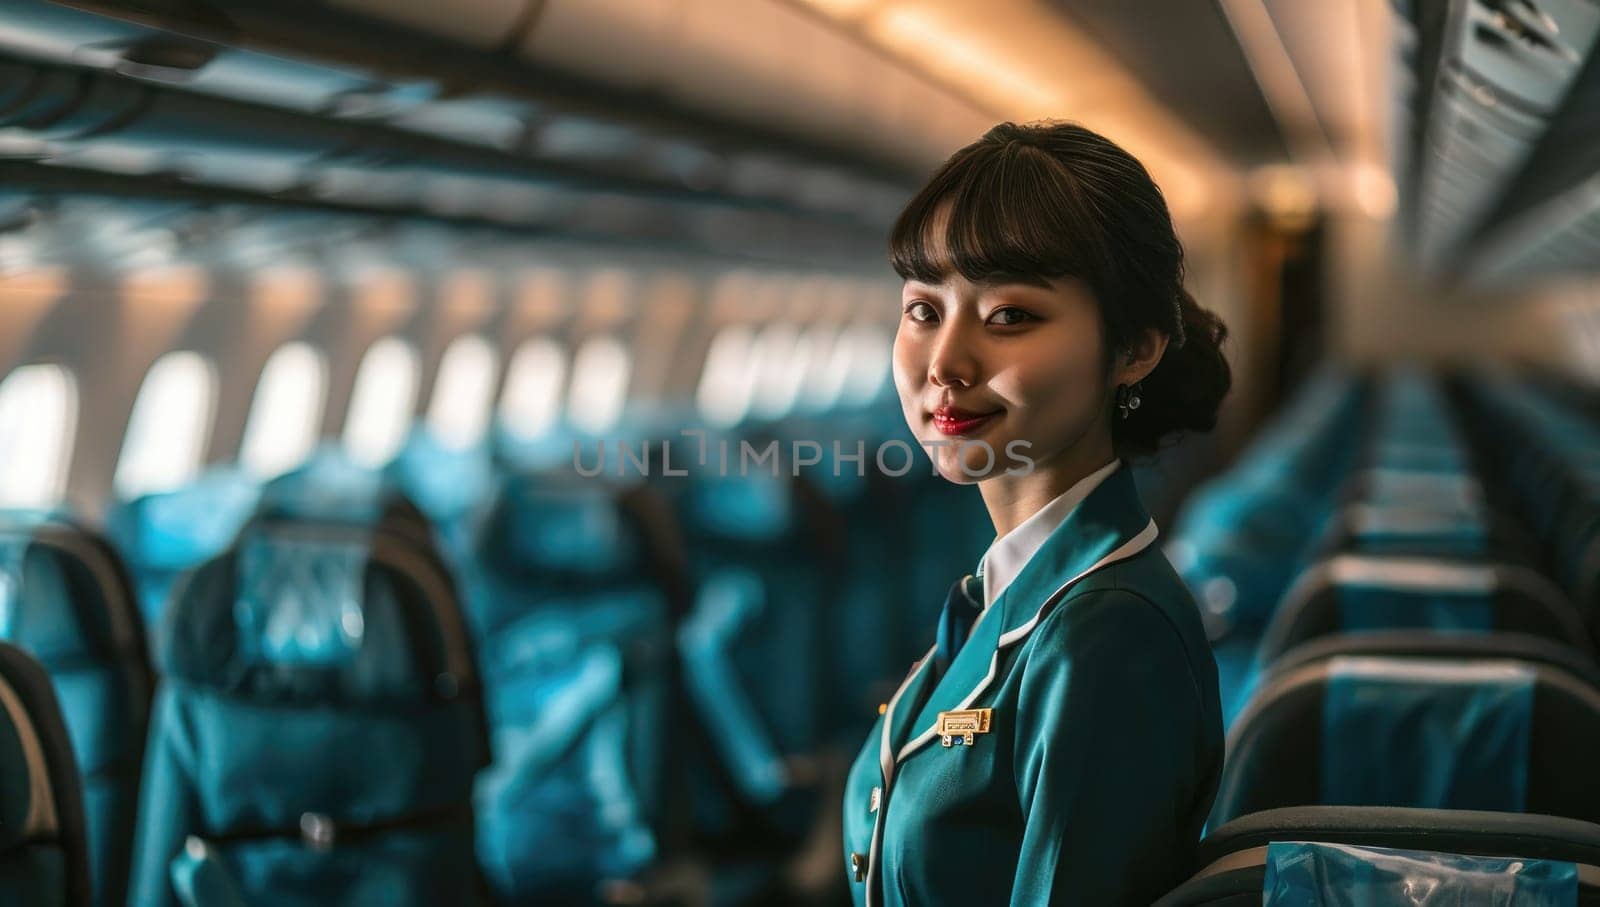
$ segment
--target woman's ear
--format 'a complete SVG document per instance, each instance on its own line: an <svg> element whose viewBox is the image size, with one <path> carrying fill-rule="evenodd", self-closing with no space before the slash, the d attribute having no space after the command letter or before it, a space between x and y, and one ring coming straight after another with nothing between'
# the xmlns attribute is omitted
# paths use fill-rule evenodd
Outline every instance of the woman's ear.
<svg viewBox="0 0 1600 907"><path fill-rule="evenodd" d="M1132 385L1141 381L1153 371L1162 359L1169 342L1168 336L1154 328L1148 328L1128 346L1123 353L1114 384Z"/></svg>

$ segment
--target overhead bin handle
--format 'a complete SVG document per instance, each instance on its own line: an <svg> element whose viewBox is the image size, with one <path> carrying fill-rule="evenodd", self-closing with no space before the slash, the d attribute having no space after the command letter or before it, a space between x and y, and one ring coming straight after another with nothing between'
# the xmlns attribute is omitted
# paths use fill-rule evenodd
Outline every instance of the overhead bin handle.
<svg viewBox="0 0 1600 907"><path fill-rule="evenodd" d="M172 83L186 83L216 58L219 48L214 44L173 35L157 35L126 44L112 68L118 73L130 77ZM116 45L99 45L108 50L116 50Z"/></svg>
<svg viewBox="0 0 1600 907"><path fill-rule="evenodd" d="M1474 31L1479 39L1504 47L1520 43L1551 53L1570 63L1581 63L1582 55L1563 40L1557 23L1531 0L1479 0L1490 12L1489 16L1477 22Z"/></svg>

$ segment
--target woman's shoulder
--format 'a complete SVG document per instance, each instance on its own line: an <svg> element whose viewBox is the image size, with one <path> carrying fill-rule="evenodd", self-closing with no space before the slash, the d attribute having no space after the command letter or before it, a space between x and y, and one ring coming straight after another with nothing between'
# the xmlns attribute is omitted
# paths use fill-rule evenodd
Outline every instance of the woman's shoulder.
<svg viewBox="0 0 1600 907"><path fill-rule="evenodd" d="M1035 648L1081 656L1102 652L1113 660L1134 651L1144 656L1165 652L1182 654L1196 683L1215 687L1215 666L1195 599L1157 547L1152 547L1126 560L1101 568L1078 582L1040 620L1033 634Z"/></svg>

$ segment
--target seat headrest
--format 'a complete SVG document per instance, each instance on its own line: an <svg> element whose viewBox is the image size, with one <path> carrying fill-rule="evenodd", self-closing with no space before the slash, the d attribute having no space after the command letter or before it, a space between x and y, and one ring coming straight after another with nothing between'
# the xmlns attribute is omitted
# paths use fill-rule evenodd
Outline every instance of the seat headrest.
<svg viewBox="0 0 1600 907"><path fill-rule="evenodd" d="M1578 903L1578 870L1574 862L1477 856L1311 841L1276 841L1268 844L1262 904L1266 907L1287 907L1291 905L1360 903L1367 904L1511 904L1556 907Z"/></svg>
<svg viewBox="0 0 1600 907"><path fill-rule="evenodd" d="M794 531L797 520L797 507L792 480L786 476L774 476L762 470L757 470L741 475L704 475L695 479L687 495L685 518L691 534L738 542L772 542L780 540Z"/></svg>
<svg viewBox="0 0 1600 907"><path fill-rule="evenodd" d="M543 477L521 476L509 478L503 485L482 544L487 558L497 569L544 576L592 579L623 576L642 569L646 546L638 526L623 510L618 489L599 483L557 484Z"/></svg>
<svg viewBox="0 0 1600 907"><path fill-rule="evenodd" d="M1491 566L1447 562L1417 558L1399 558L1340 555L1328 559L1324 565L1331 581L1342 587L1378 587L1389 589L1486 596L1493 593L1497 585L1497 574Z"/></svg>
<svg viewBox="0 0 1600 907"><path fill-rule="evenodd" d="M486 445L463 449L452 449L441 444L425 431L414 434L384 471L387 477L433 521L447 522L460 518L488 494L493 482L493 463Z"/></svg>
<svg viewBox="0 0 1600 907"><path fill-rule="evenodd" d="M264 701L369 702L454 698L463 686L477 683L474 659L455 610L454 594L432 560L412 546L346 527L262 523L247 529L233 549L199 568L175 600L163 628L169 673L192 683Z"/></svg>
<svg viewBox="0 0 1600 907"><path fill-rule="evenodd" d="M181 489L145 495L116 507L108 520L107 529L130 562L156 569L187 569L226 549L256 508L261 486L236 470L221 470L208 473Z"/></svg>
<svg viewBox="0 0 1600 907"><path fill-rule="evenodd" d="M26 646L29 651L45 658L99 651L114 647L112 628L103 620L96 622L88 618L98 610L103 618L108 616L93 606L98 600L99 590L87 589L83 581L74 582L69 573L73 566L60 551L36 542L31 532L13 534L0 529L0 639Z"/></svg>
<svg viewBox="0 0 1600 907"><path fill-rule="evenodd" d="M392 486L382 473L357 466L342 456L326 454L309 461L305 466L270 481L262 490L255 514L259 519L341 523L354 526L393 529L425 541L430 538L426 517L400 490Z"/></svg>
<svg viewBox="0 0 1600 907"><path fill-rule="evenodd" d="M1536 675L1534 668L1517 661L1429 659L1337 656L1329 660L1323 694L1322 786L1323 803L1521 811L1527 799L1529 749Z"/></svg>

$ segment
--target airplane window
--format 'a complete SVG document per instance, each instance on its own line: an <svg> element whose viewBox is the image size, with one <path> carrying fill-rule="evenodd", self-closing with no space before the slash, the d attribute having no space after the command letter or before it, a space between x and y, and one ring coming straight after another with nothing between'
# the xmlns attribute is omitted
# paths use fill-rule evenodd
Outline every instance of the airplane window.
<svg viewBox="0 0 1600 907"><path fill-rule="evenodd" d="M0 506L23 507L49 507L60 500L69 468L77 419L77 392L75 380L67 369L53 364L37 364L18 368L0 383Z"/></svg>
<svg viewBox="0 0 1600 907"><path fill-rule="evenodd" d="M177 351L163 355L151 366L140 388L127 429L114 478L114 490L123 499L177 489L193 478L201 466L215 413L217 380L214 368L204 356L192 351Z"/></svg>
<svg viewBox="0 0 1600 907"><path fill-rule="evenodd" d="M754 334L746 325L732 325L721 329L713 339L706 357L697 389L697 405L702 417L710 424L724 426L736 424L744 417L751 403L752 389L751 378L755 368L754 351Z"/></svg>
<svg viewBox="0 0 1600 907"><path fill-rule="evenodd" d="M578 428L591 433L603 431L614 425L623 413L631 370L630 354L619 341L609 336L597 336L586 341L578 350L574 358L567 405L572 421Z"/></svg>
<svg viewBox="0 0 1600 907"><path fill-rule="evenodd" d="M419 365L416 347L403 339L391 336L375 341L362 358L353 386L343 433L343 446L352 460L361 465L376 468L388 463L402 446L411 423L417 388Z"/></svg>
<svg viewBox="0 0 1600 907"><path fill-rule="evenodd" d="M247 471L261 479L273 478L305 461L317 441L327 388L327 367L323 355L308 344L297 341L285 344L270 356L261 373L248 416L239 461Z"/></svg>
<svg viewBox="0 0 1600 907"><path fill-rule="evenodd" d="M806 350L802 348L801 335L792 324L773 324L763 329L753 345L752 359L754 363L755 375L751 410L762 418L779 418L791 409L803 374L803 356Z"/></svg>
<svg viewBox="0 0 1600 907"><path fill-rule="evenodd" d="M444 352L434 386L427 417L429 427L440 443L449 448L464 449L478 444L488 427L496 384L498 357L490 343L479 335L465 335L454 340Z"/></svg>
<svg viewBox="0 0 1600 907"><path fill-rule="evenodd" d="M834 326L818 324L810 329L812 353L801 395L802 401L807 407L816 411L828 410L838 403L850 373L853 350L853 344L850 333Z"/></svg>
<svg viewBox="0 0 1600 907"><path fill-rule="evenodd" d="M846 332L847 344L851 348L848 371L843 390L843 403L858 405L872 402L882 390L889 375L891 359L891 342L879 328L867 325L859 325Z"/></svg>
<svg viewBox="0 0 1600 907"><path fill-rule="evenodd" d="M535 338L520 344L509 365L499 408L500 417L507 430L515 437L526 440L537 438L553 424L559 412L566 373L566 357L560 345L548 338Z"/></svg>

